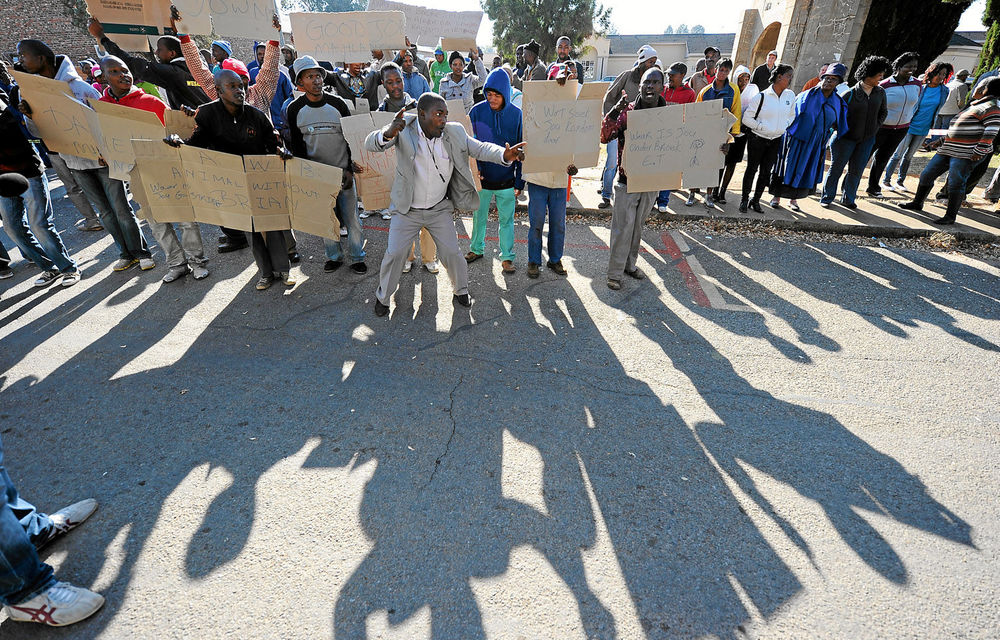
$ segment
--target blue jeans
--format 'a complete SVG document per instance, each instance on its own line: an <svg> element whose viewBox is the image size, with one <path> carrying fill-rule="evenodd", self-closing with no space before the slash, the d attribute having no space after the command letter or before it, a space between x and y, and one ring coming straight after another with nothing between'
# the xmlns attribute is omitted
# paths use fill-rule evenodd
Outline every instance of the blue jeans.
<svg viewBox="0 0 1000 640"><path fill-rule="evenodd" d="M906 176L913 156L921 146L925 140L927 136L919 135L909 134L901 141L886 167L885 173L883 177L883 184L888 185L891 179L892 174L898 163L899 170L897 181L903 181Z"/></svg>
<svg viewBox="0 0 1000 640"><path fill-rule="evenodd" d="M614 181L616 177L618 166L618 139L614 138L608 142L606 146L607 158L602 178L602 196L605 200L611 198Z"/></svg>
<svg viewBox="0 0 1000 640"><path fill-rule="evenodd" d="M563 255L566 226L566 188L549 188L528 182L527 186L529 198L528 213L530 227L528 237L528 257L529 263L540 265L541 261L543 228L547 209L549 222L547 245L548 259L550 263L559 262Z"/></svg>
<svg viewBox="0 0 1000 640"><path fill-rule="evenodd" d="M337 197L335 207L337 217L341 225L348 230L347 240L351 261L353 263L363 262L365 258L363 230L358 216L356 191L353 185L349 190L341 190ZM343 252L340 239L334 239L324 238L327 260L343 261Z"/></svg>
<svg viewBox="0 0 1000 640"><path fill-rule="evenodd" d="M847 175L844 180L842 201L846 204L854 204L864 168L867 164L875 140L874 136L865 140L855 141L839 138L835 139L831 146L832 162L823 185L821 202L827 204L832 203L836 196L841 174L847 166Z"/></svg>
<svg viewBox="0 0 1000 640"><path fill-rule="evenodd" d="M9 235L21 251L22 255L46 271L56 270L66 273L77 271L77 265L68 252L53 224L53 212L46 174L28 180L29 185L28 190L19 196L0 198L0 215Z"/></svg>
<svg viewBox="0 0 1000 640"><path fill-rule="evenodd" d="M656 199L656 203L657 207L664 206L668 205L671 192L670 190L664 190L659 192Z"/></svg>
<svg viewBox="0 0 1000 640"><path fill-rule="evenodd" d="M917 190L917 199L922 204L921 193L925 197L933 187L934 181L941 175L947 171L948 175L947 181L948 201L946 217L952 217L956 216L966 193L966 188L969 176L975 166L982 161L974 162L969 159L958 158L942 155L939 151L928 163L921 174Z"/></svg>
<svg viewBox="0 0 1000 640"><path fill-rule="evenodd" d="M112 237L119 251L120 257L128 260L152 257L149 249L127 197L124 182L110 178L108 167L102 167L97 169L75 170L73 176L90 201L96 205L102 224Z"/></svg>
<svg viewBox="0 0 1000 640"><path fill-rule="evenodd" d="M37 513L34 507L20 498L3 464L3 447L0 439L0 479L3 483L3 490L0 494L0 603L7 605L22 603L43 591L56 582L51 566L40 561L31 536L46 533L52 525L48 517Z"/></svg>

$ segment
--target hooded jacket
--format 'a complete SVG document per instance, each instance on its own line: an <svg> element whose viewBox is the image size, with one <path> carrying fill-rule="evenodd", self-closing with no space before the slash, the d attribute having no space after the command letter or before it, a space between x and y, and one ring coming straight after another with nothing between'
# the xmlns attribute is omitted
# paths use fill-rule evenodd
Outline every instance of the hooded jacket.
<svg viewBox="0 0 1000 640"><path fill-rule="evenodd" d="M190 71L184 57L174 58L170 63L151 62L140 56L132 55L126 52L110 39L106 37L101 40L101 44L109 54L116 56L125 61L137 81L147 81L163 88L167 93L167 102L172 109L180 109L182 105L195 109L211 100L200 87Z"/></svg>
<svg viewBox="0 0 1000 640"><path fill-rule="evenodd" d="M164 120L164 112L168 106L160 99L145 93L142 89L137 86L133 85L128 93L119 100L111 91L110 87L106 88L103 95L100 99L101 102L113 103L154 113L163 124Z"/></svg>
<svg viewBox="0 0 1000 640"><path fill-rule="evenodd" d="M40 156L22 131L20 124L13 111L7 108L10 98L0 88L0 174L11 173L19 173L30 179L39 177L44 169Z"/></svg>
<svg viewBox="0 0 1000 640"><path fill-rule="evenodd" d="M487 100L474 105L469 113L474 135L479 141L497 144L502 147L506 144L514 145L522 142L522 111L511 103L511 82L504 69L495 69L487 76L483 91L493 91L503 96L503 105L499 111L494 111ZM521 162L514 162L510 167L476 160L484 189L495 190L505 189L513 187L519 190L524 188L524 182L521 177Z"/></svg>

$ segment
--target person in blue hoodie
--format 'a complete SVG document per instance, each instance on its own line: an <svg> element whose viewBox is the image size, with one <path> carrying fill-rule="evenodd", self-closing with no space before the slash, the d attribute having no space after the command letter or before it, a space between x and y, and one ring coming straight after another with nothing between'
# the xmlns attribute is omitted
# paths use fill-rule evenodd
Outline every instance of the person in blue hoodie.
<svg viewBox="0 0 1000 640"><path fill-rule="evenodd" d="M514 273L514 214L516 198L524 188L524 182L521 177L521 162L515 162L510 166L477 161L482 187L480 194L480 205L474 216L470 247L465 259L470 263L482 258L484 251L486 222L491 202L495 197L499 218L499 243L503 272ZM474 105L469 114L475 138L484 142L514 146L522 141L522 110L510 103L511 83L508 74L502 69L494 69L488 76L484 86L485 101Z"/></svg>

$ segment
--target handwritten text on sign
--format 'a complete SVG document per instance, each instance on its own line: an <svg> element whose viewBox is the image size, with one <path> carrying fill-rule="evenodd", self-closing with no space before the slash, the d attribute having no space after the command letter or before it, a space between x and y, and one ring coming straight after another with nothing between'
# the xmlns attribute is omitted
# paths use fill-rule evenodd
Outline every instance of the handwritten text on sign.
<svg viewBox="0 0 1000 640"><path fill-rule="evenodd" d="M556 81L525 83L524 100L523 137L531 151L526 158L523 169L527 173L552 171L554 166L562 170L571 163L580 168L597 165L599 151L599 141L602 101L608 83L588 83L583 86L569 81L561 87Z"/></svg>
<svg viewBox="0 0 1000 640"><path fill-rule="evenodd" d="M96 161L100 155L100 148L91 132L91 127L87 117L88 107L74 99L66 82L54 80L13 70L10 72L19 86L21 99L28 103L32 110L32 120L39 130L42 138L49 150L85 158Z"/></svg>
<svg viewBox="0 0 1000 640"><path fill-rule="evenodd" d="M206 35L211 33L213 22L217 33L226 36L240 36L261 39L274 32L271 22L275 7L274 0L174 0L173 4L177 7L181 15L181 21L177 28L183 33Z"/></svg>
<svg viewBox="0 0 1000 640"><path fill-rule="evenodd" d="M440 39L448 38L470 42L474 45L483 17L483 11L448 11L387 0L369 0L368 7L369 11L400 11L405 14L406 34L413 43L431 47L436 45ZM472 47L466 46L460 50L467 51Z"/></svg>
<svg viewBox="0 0 1000 640"><path fill-rule="evenodd" d="M308 13L293 13L289 14L296 45L300 55L310 55L320 60L335 62L363 62L371 60L371 50L405 49L404 22L403 14L397 11L371 12Z"/></svg>

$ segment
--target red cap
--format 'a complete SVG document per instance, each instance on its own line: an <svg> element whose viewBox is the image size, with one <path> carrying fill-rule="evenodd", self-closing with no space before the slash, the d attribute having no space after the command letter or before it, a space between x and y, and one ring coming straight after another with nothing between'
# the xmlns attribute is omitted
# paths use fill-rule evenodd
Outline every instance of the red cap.
<svg viewBox="0 0 1000 640"><path fill-rule="evenodd" d="M230 70L243 77L250 78L249 72L245 64L241 61L230 57L223 60L222 65L221 65L223 69Z"/></svg>

